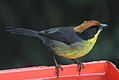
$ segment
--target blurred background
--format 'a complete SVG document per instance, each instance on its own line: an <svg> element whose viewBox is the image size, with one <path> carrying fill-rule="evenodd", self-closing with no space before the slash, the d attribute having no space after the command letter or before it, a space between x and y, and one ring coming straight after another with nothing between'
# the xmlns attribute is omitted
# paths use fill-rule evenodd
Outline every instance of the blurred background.
<svg viewBox="0 0 119 80"><path fill-rule="evenodd" d="M68 26L72 26L72 25L76 26L82 23L83 21L88 20L93 20L91 19L97 20L103 23L107 23L110 27L104 30L103 31L100 35L98 40L95 46L91 52L87 55L85 57L79 58L80 61L85 62L103 60L108 60L114 63L119 69L119 4L118 0L0 0L0 69L6 69L23 67L34 66L41 66L39 65L45 66L49 66L54 65L54 63L51 56L48 51L43 44L42 41L36 38L19 35L13 34L3 31L3 30L6 26L17 27L27 28L37 30L42 30L51 28L55 27ZM58 60L58 63L62 64L66 64L75 63L69 59L65 59L61 57L56 56Z"/></svg>

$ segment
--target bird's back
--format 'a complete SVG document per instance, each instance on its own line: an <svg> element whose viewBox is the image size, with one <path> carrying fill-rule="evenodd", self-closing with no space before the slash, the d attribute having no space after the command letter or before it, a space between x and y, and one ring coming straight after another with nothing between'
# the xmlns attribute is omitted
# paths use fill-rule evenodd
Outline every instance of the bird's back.
<svg viewBox="0 0 119 80"><path fill-rule="evenodd" d="M57 27L59 28L54 28L42 31L39 32L39 35L41 35L47 38L52 40L56 40L60 42L64 42L64 43L69 45L73 43L82 41L82 39L78 36L76 34L73 29L73 27Z"/></svg>

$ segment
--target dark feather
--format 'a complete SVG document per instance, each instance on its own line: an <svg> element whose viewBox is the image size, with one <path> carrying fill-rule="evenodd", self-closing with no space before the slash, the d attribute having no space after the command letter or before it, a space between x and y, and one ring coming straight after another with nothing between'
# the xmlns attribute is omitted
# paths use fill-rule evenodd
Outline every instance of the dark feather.
<svg viewBox="0 0 119 80"><path fill-rule="evenodd" d="M7 27L5 31L8 31L12 33L25 35L27 36L38 37L39 35L38 36L38 31L33 30L29 29L20 28L8 27Z"/></svg>
<svg viewBox="0 0 119 80"><path fill-rule="evenodd" d="M76 33L78 36L84 40L92 39L94 36L98 31L99 27L95 26L94 26L92 27L91 27L85 30L84 32L80 33Z"/></svg>
<svg viewBox="0 0 119 80"><path fill-rule="evenodd" d="M51 39L56 40L63 42L67 44L72 44L73 43L82 41L82 39L78 36L76 35L73 29L73 27L57 27L59 28L54 28L42 31L40 31L39 35L41 35L47 37Z"/></svg>
<svg viewBox="0 0 119 80"><path fill-rule="evenodd" d="M41 39L42 41L47 42L48 42L49 38L51 40L56 40L62 42L63 42L69 45L76 42L81 42L83 40L87 40L93 38L96 33L97 33L98 29L98 27L94 27L96 26L92 27L91 27L84 31L85 32L80 33L76 33L73 28L75 27L62 27L54 28L46 30L40 31L36 31L28 29L18 28L14 28L10 27L5 30L8 31L12 33L25 35L28 36L37 37Z"/></svg>

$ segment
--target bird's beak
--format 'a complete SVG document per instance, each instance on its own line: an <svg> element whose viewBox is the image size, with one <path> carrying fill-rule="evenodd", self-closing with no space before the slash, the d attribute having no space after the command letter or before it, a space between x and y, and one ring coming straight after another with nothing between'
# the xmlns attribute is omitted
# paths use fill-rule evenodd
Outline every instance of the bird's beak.
<svg viewBox="0 0 119 80"><path fill-rule="evenodd" d="M106 24L100 24L100 29L105 29L103 28L110 27Z"/></svg>

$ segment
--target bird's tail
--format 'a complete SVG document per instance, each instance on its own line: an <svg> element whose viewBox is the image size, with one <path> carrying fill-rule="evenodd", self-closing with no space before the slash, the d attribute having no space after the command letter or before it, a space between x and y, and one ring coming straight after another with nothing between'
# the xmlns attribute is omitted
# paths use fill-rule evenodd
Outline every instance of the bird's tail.
<svg viewBox="0 0 119 80"><path fill-rule="evenodd" d="M38 31L27 29L19 28L7 27L5 31L8 31L15 34L19 34L28 36L35 37L39 37L38 32Z"/></svg>

